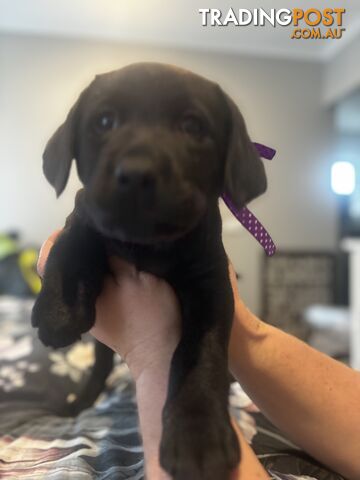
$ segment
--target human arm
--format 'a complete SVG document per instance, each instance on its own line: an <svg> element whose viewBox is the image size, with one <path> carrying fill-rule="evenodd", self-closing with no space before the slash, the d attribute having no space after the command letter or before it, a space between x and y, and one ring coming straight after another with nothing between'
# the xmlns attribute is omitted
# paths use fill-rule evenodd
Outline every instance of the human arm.
<svg viewBox="0 0 360 480"><path fill-rule="evenodd" d="M358 480L360 476L360 373L333 359L317 351L298 339L278 329L263 322L247 309L238 294L237 283L232 270L231 273L235 302L235 313L229 351L230 365L232 372L252 399L264 414L295 443L317 459L351 480Z"/></svg>
<svg viewBox="0 0 360 480"><path fill-rule="evenodd" d="M92 330L92 334L119 354L126 361L135 380L140 423L143 441L147 476L148 480L168 480L169 478L159 465L159 447L162 430L161 415L166 396L171 358L180 338L180 315L177 300L173 291L165 282L150 275L138 272L131 265L113 257L111 261L113 275L106 278L103 290L97 302L97 310L96 323ZM235 426L242 451L242 460L237 472L233 472L233 480L246 480L250 478L257 480L268 479L267 475L241 433ZM57 236L55 232L44 245L41 252L38 269L41 274L45 270L46 259Z"/></svg>
<svg viewBox="0 0 360 480"><path fill-rule="evenodd" d="M127 363L136 383L136 391L140 423L144 448L146 469L149 480L168 480L169 476L161 469L159 462L159 448L162 430L161 416L166 397L169 375L169 368L172 356L180 338L181 322L177 300L173 291L165 282L145 273L139 273L130 264L113 258L112 265L116 277L107 279L103 292L97 303L97 320L92 332L98 339L114 349ZM240 431L234 424L241 447L242 460L237 471L233 473L232 480L266 480L268 476Z"/></svg>
<svg viewBox="0 0 360 480"><path fill-rule="evenodd" d="M168 364L163 363L155 370L145 372L136 382L138 408L144 448L145 460L147 476L148 480L170 480L170 478L161 468L159 462L159 447L162 429L161 420L162 408L165 402L168 378ZM265 471L237 425L233 422L234 428L237 434L241 450L241 461L239 467L231 474L231 480L265 480L269 478Z"/></svg>

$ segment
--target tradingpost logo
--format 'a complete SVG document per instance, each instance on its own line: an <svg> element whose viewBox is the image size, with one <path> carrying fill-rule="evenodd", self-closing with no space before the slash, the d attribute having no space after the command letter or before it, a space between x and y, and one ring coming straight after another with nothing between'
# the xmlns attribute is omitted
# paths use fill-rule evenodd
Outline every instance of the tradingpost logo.
<svg viewBox="0 0 360 480"><path fill-rule="evenodd" d="M208 26L212 27L234 25L240 27L245 27L250 25L262 27L269 24L273 27L293 27L290 34L291 39L341 39L346 29L342 27L343 23L343 19L346 12L346 8L328 8L321 10L314 8L304 10L299 8L287 9L286 8L265 10L261 8L251 9L235 9L231 8L225 11L213 8L200 8L199 13L201 16L203 26Z"/></svg>

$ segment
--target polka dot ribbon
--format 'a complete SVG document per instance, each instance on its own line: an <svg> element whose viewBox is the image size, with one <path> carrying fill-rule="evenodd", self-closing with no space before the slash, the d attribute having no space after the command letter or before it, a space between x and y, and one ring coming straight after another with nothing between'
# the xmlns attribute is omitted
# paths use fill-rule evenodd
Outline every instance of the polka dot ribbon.
<svg viewBox="0 0 360 480"><path fill-rule="evenodd" d="M271 237L265 228L253 214L245 207L238 209L227 195L223 194L222 198L229 209L238 220L254 237L258 241L265 251L266 255L270 256L274 255L276 251L276 247ZM271 161L275 155L276 151L271 148L257 143L254 144L260 156Z"/></svg>

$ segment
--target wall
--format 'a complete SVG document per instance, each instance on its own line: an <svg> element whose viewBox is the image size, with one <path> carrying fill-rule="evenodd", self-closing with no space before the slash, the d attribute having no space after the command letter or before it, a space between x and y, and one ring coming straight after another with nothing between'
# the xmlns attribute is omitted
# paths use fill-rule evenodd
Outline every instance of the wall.
<svg viewBox="0 0 360 480"><path fill-rule="evenodd" d="M64 117L80 90L91 80L95 73L107 71L135 61L150 60L179 64L218 81L229 94L236 100L243 112L253 139L277 148L278 154L272 163L266 163L269 185L267 194L254 202L251 208L268 228L279 248L318 249L332 249L335 244L335 200L328 188L332 146L331 112L322 108L322 66L314 63L264 59L190 51L159 49L86 41L2 35L0 42L0 231L12 227L21 229L26 241L40 242L54 229L62 225L65 217L72 207L74 193L78 186L76 175L72 176L69 187L59 201L41 174L41 155L46 141ZM236 268L243 276L240 291L252 309L259 310L260 280L259 273L262 254L261 248L245 231L232 235L226 235L225 242Z"/></svg>
<svg viewBox="0 0 360 480"><path fill-rule="evenodd" d="M340 51L326 66L325 70L323 98L326 105L334 104L340 99L360 87L360 63L359 59L360 55L360 33L358 33L345 48Z"/></svg>

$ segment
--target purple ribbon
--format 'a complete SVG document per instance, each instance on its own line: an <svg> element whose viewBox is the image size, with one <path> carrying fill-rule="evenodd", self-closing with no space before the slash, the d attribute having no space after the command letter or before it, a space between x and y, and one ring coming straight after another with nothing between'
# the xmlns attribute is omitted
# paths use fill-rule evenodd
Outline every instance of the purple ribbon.
<svg viewBox="0 0 360 480"><path fill-rule="evenodd" d="M223 193L222 198L229 209L242 225L249 231L265 250L267 256L270 256L274 255L276 251L276 247L270 235L258 219L250 211L247 207L237 208L229 197ZM271 161L277 152L274 149L258 143L254 143L255 146L260 156Z"/></svg>
<svg viewBox="0 0 360 480"><path fill-rule="evenodd" d="M260 156L268 160L272 160L274 157L276 153L276 150L273 149L264 145L254 142L253 143L253 144L256 148Z"/></svg>

